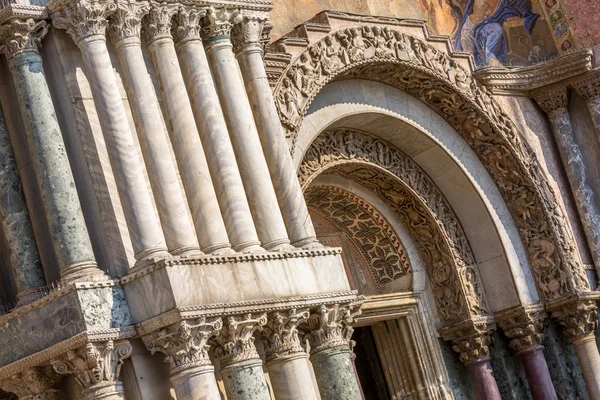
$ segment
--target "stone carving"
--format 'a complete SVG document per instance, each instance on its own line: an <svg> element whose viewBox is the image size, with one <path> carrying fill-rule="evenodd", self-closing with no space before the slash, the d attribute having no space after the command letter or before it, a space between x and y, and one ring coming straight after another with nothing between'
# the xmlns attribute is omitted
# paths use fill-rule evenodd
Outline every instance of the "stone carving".
<svg viewBox="0 0 600 400"><path fill-rule="evenodd" d="M373 276L377 284L382 285L406 275L412 270L405 249L386 219L370 204L359 197L343 189L333 186L318 186L307 189L305 196L310 209L323 215L351 237L359 244L359 248L365 259L369 261Z"/></svg>
<svg viewBox="0 0 600 400"><path fill-rule="evenodd" d="M502 329L507 337L511 340L510 345L517 353L540 346L543 339L543 322L546 317L543 305L532 305L534 306L520 307L513 309L496 316L497 323Z"/></svg>
<svg viewBox="0 0 600 400"><path fill-rule="evenodd" d="M335 304L330 306L322 305L316 309L312 310L308 319L298 327L305 335L305 339L309 342L311 349L311 354L334 347L347 346L353 347L354 343L350 340L353 332L352 324L355 316L360 315L360 304Z"/></svg>
<svg viewBox="0 0 600 400"><path fill-rule="evenodd" d="M96 35L104 36L108 22L108 17L117 11L117 5L113 1L95 0L83 0L70 3L58 2L58 6L49 7L53 24L56 28L65 30L77 44L80 40Z"/></svg>
<svg viewBox="0 0 600 400"><path fill-rule="evenodd" d="M221 368L244 361L254 359L260 359L254 343L255 339L253 335L257 331L262 329L267 324L267 315L264 313L256 315L249 313L241 316L230 316L226 318L224 325L219 334L214 338L210 342L215 354L221 360Z"/></svg>
<svg viewBox="0 0 600 400"><path fill-rule="evenodd" d="M567 112L568 100L567 91L565 87L560 87L553 90L547 91L540 95L535 98L536 101L542 110L549 116L559 113L563 112Z"/></svg>
<svg viewBox="0 0 600 400"><path fill-rule="evenodd" d="M585 78L574 83L573 82L573 87L582 98L586 101L596 98L600 96L600 73L594 73Z"/></svg>
<svg viewBox="0 0 600 400"><path fill-rule="evenodd" d="M172 38L171 32L173 16L177 13L178 9L177 6L166 3L153 3L146 18L145 23L143 26L143 33L147 41L157 40L163 38Z"/></svg>
<svg viewBox="0 0 600 400"><path fill-rule="evenodd" d="M598 314L597 307L594 300L583 299L574 303L567 304L559 309L552 311L552 316L558 319L563 328L565 335L575 342L585 338L590 335L593 335L598 326Z"/></svg>
<svg viewBox="0 0 600 400"><path fill-rule="evenodd" d="M268 14L263 12L243 11L239 22L232 27L231 34L231 39L233 46L233 50L236 54L243 49L251 46L255 46L262 51L262 43L261 45L263 28L268 18Z"/></svg>
<svg viewBox="0 0 600 400"><path fill-rule="evenodd" d="M205 16L201 19L202 27L202 36L204 40L213 40L229 36L233 25L238 24L242 22L242 16L240 12L236 10L232 10L225 8L216 9L212 7L207 8Z"/></svg>
<svg viewBox="0 0 600 400"><path fill-rule="evenodd" d="M405 33L389 30L384 38L387 48L396 50L394 54L380 51L378 56L373 42L374 30L363 26L334 32L319 42L320 48L333 47L327 56L317 50L317 44L312 44L287 68L275 90L280 119L287 128L292 145L302 119L311 102L322 87L333 79L369 79L383 82L400 89L429 105L460 133L480 159L498 186L518 226L532 266L537 286L547 301L553 301L571 293L589 290L582 263L577 252L570 227L551 187L533 151L521 137L515 124L491 97L486 88L471 78L471 72L455 67L450 56ZM322 67L325 63L317 57L327 57L334 68ZM385 35L382 30L376 35Z"/></svg>
<svg viewBox="0 0 600 400"><path fill-rule="evenodd" d="M115 343L111 340L100 343L94 343L90 342L84 347L77 350L70 350L63 356L50 362L55 372L61 375L70 374L74 375L78 383L87 391L102 392L103 388L109 388L115 385L119 377L120 371L123 361L131 355L132 349L130 342L126 340Z"/></svg>
<svg viewBox="0 0 600 400"><path fill-rule="evenodd" d="M489 359L490 356L489 347L492 341L490 334L495 328L491 318L469 319L455 325L440 329L440 333L445 341L451 340L453 344L453 350L459 354L460 361L466 364L471 362Z"/></svg>
<svg viewBox="0 0 600 400"><path fill-rule="evenodd" d="M299 169L299 179L304 188L319 174L328 170L352 179L371 189L386 201L402 222L413 238L428 268L428 273L432 282L440 319L444 321L459 321L473 315L487 315L487 308L474 257L466 236L451 207L432 181L414 162L389 143L362 132L346 129L324 132L315 139L305 154ZM381 174L382 169L391 175Z"/></svg>
<svg viewBox="0 0 600 400"><path fill-rule="evenodd" d="M117 1L117 8L110 18L110 23L107 30L107 36L112 43L115 43L120 40L127 38L139 38L141 34L142 24L142 18L149 12L150 6L147 2L138 2L130 3L123 1Z"/></svg>
<svg viewBox="0 0 600 400"><path fill-rule="evenodd" d="M208 353L209 347L207 343L210 338L218 334L223 325L221 317L208 322L205 317L200 317L197 321L189 322L184 320L177 325L165 328L156 333L143 337L144 343L150 352L154 355L157 351L166 354L165 361L170 363L172 375L188 369L201 366L210 365L210 361Z"/></svg>
<svg viewBox="0 0 600 400"><path fill-rule="evenodd" d="M46 21L37 21L32 18L14 19L8 23L0 26L0 52L4 54L9 60L20 54L29 53L37 53L42 40L48 31L49 26Z"/></svg>
<svg viewBox="0 0 600 400"><path fill-rule="evenodd" d="M201 40L201 19L206 15L207 11L205 8L200 8L192 6L181 6L176 16L176 23L173 27L172 32L174 38L177 43L180 44L188 40Z"/></svg>
<svg viewBox="0 0 600 400"><path fill-rule="evenodd" d="M298 325L304 322L309 318L310 314L308 310L302 311L292 309L287 311L276 311L271 313L261 335L261 339L265 342L266 362L268 362L291 354L305 352L300 341L298 331Z"/></svg>
<svg viewBox="0 0 600 400"><path fill-rule="evenodd" d="M13 393L17 395L20 400L58 400L58 394L59 390L56 386L59 380L59 376L52 370L52 367L33 367L0 382L0 387L5 391Z"/></svg>

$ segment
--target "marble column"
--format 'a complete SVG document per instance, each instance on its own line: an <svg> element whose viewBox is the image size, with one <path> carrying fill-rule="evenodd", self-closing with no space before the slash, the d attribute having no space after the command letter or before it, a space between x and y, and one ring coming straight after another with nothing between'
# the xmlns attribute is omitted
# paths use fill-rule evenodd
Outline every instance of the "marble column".
<svg viewBox="0 0 600 400"><path fill-rule="evenodd" d="M568 95L566 87L560 87L540 94L534 99L547 115L550 123L550 127L554 135L562 162L566 172L567 176L588 244L591 251L596 270L600 273L600 207L588 179L582 155L574 135L573 129L567 108L568 102Z"/></svg>
<svg viewBox="0 0 600 400"><path fill-rule="evenodd" d="M584 100L588 109L591 118L599 141L600 141L600 73L596 70L591 72L584 78L572 84L573 87Z"/></svg>
<svg viewBox="0 0 600 400"><path fill-rule="evenodd" d="M528 382L531 395L533 400L553 400L558 398L553 384L543 351L544 347L540 344L543 339L543 321L545 317L544 308L542 305L530 305L528 306L521 306L500 314L496 316L498 324L502 329L504 333L510 340L510 347L517 352L519 358L524 367Z"/></svg>
<svg viewBox="0 0 600 400"><path fill-rule="evenodd" d="M81 50L82 57L101 125L124 214L135 254L136 263L135 267L143 267L156 259L169 257L160 223L157 215L144 177L143 164L137 154L137 149L118 86L106 44L105 30L108 23L107 18L116 11L116 3L92 0L88 2L61 3L58 10L51 9L51 17L55 27L67 31Z"/></svg>
<svg viewBox="0 0 600 400"><path fill-rule="evenodd" d="M233 51L230 36L233 15L225 9L215 10L209 7L206 17L202 18L204 43L227 124L242 177L244 188L250 204L253 217L261 244L266 250L284 250L289 248L289 240L261 144L249 101Z"/></svg>
<svg viewBox="0 0 600 400"><path fill-rule="evenodd" d="M584 378L589 397L592 399L600 399L600 353L595 338L595 331L598 327L598 316L597 307L594 300L589 300L583 297L575 301L566 304L557 309L552 309L552 316L557 319L564 328L563 332L573 343Z"/></svg>
<svg viewBox="0 0 600 400"><path fill-rule="evenodd" d="M170 379L178 400L220 400L221 398L214 372L214 368L209 360L207 341L218 333L222 326L220 317L207 323L205 317L194 321L183 321L175 325L163 329L159 332L143 337L143 341L152 354L159 352L165 354L165 361L169 362L171 367Z"/></svg>
<svg viewBox="0 0 600 400"><path fill-rule="evenodd" d="M361 388L356 376L352 360L351 339L353 331L351 324L353 319L351 305L336 305L330 306L322 306L312 311L308 320L299 327L304 332L310 346L310 360L313 366L318 387L322 400L335 400L339 399L352 400L362 400Z"/></svg>
<svg viewBox="0 0 600 400"><path fill-rule="evenodd" d="M235 251L244 252L262 251L244 188L233 148L200 35L200 19L206 11L200 7L181 7L176 17L175 38L177 53L199 133L203 144L211 176L219 178L213 180L214 186L231 245Z"/></svg>
<svg viewBox="0 0 600 400"><path fill-rule="evenodd" d="M298 312L294 309L287 312L275 312L270 315L261 335L261 339L265 342L266 362L266 367L268 371L272 389L277 400L315 400L316 396L312 383L312 379L307 360L307 355L301 344L298 333L298 324L305 322L310 315L308 311Z"/></svg>
<svg viewBox="0 0 600 400"><path fill-rule="evenodd" d="M193 256L201 254L192 223L189 217L183 191L179 182L178 173L168 150L170 145L153 83L147 71L140 41L141 18L149 12L149 4L145 2L128 3L119 1L117 10L111 17L107 34L117 52L121 74L135 123L137 132L159 215L167 246L171 255Z"/></svg>
<svg viewBox="0 0 600 400"><path fill-rule="evenodd" d="M132 347L128 340L124 340L116 343L111 340L101 342L88 342L87 345L58 357L50 361L55 372L60 375L73 375L82 389L82 394L86 400L125 400L123 386L119 379L120 370L124 360L132 354Z"/></svg>
<svg viewBox="0 0 600 400"><path fill-rule="evenodd" d="M218 253L231 252L231 247L206 158L205 151L200 138L178 60L171 32L172 19L179 7L175 5L153 5L147 18L144 29L146 38L158 79L171 139L192 215L201 249L206 253Z"/></svg>
<svg viewBox="0 0 600 400"><path fill-rule="evenodd" d="M17 291L17 307L32 302L38 298L37 289L45 285L45 278L37 248L36 243L23 192L16 162L3 110L0 106L0 223L10 251L10 264Z"/></svg>
<svg viewBox="0 0 600 400"><path fill-rule="evenodd" d="M220 334L212 340L211 347L220 362L220 375L223 382L228 400L270 400L271 396L263 372L262 361L257 352L254 342L254 333L266 324L267 320L266 314L253 315L249 313L243 316L227 316Z"/></svg>
<svg viewBox="0 0 600 400"><path fill-rule="evenodd" d="M489 347L491 343L490 331L495 328L492 320L480 317L473 317L453 325L439 329L444 340L451 340L453 344L453 350L459 354L459 359L468 368L475 394L476 400L501 400L499 389L493 373L490 356Z"/></svg>
<svg viewBox="0 0 600 400"><path fill-rule="evenodd" d="M50 230L50 236L61 272L61 279L66 282L105 279L104 273L97 267L90 239L82 211L62 136L42 66L42 59L38 52L38 46L48 29L47 22L30 19L14 20L1 27L0 35L4 43L2 50L8 60L27 137L27 141L42 198L45 214ZM28 268L27 274L34 284L41 284L41 273L28 270L39 266L31 255L29 259L35 263ZM32 242L19 244L31 247L36 245ZM10 236L17 232L9 232ZM26 241L25 237L18 239Z"/></svg>
<svg viewBox="0 0 600 400"><path fill-rule="evenodd" d="M57 386L60 377L54 372L51 366L45 366L43 367L33 367L0 381L0 388L7 392L15 394L19 400L59 400L59 390Z"/></svg>
<svg viewBox="0 0 600 400"><path fill-rule="evenodd" d="M297 175L276 107L272 91L269 84L262 56L262 47L260 42L262 29L269 16L265 13L246 12L240 22L233 27L232 34L233 49L239 63L262 146L269 170L271 178L289 237L293 245L297 247L310 247L318 244L314 228Z"/></svg>

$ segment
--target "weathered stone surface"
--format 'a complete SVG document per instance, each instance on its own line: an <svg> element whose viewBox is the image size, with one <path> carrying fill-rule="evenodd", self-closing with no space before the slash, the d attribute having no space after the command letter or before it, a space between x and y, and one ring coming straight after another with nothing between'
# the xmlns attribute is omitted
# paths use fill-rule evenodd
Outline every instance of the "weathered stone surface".
<svg viewBox="0 0 600 400"><path fill-rule="evenodd" d="M245 362L230 366L220 371L220 374L223 380L228 399L235 400L267 400L271 399L270 393L265 381L261 361L252 360Z"/></svg>
<svg viewBox="0 0 600 400"><path fill-rule="evenodd" d="M360 391L351 358L351 352L349 348L339 347L335 347L320 351L315 354L311 354L310 359L314 369L320 394L323 400L335 400L339 399L356 400L363 399Z"/></svg>

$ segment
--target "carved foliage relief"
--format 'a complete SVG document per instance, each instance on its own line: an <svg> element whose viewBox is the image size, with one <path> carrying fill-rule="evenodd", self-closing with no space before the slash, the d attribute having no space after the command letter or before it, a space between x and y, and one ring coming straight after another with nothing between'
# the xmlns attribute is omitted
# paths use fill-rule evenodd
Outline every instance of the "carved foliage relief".
<svg viewBox="0 0 600 400"><path fill-rule="evenodd" d="M378 285L382 285L404 276L412 270L405 249L385 218L370 204L359 197L343 189L332 186L319 186L309 188L305 193L310 210L323 215L351 237L358 245L359 250L369 263L373 277Z"/></svg>
<svg viewBox="0 0 600 400"><path fill-rule="evenodd" d="M319 174L325 171L335 173L356 181L373 191L387 203L410 233L427 267L432 284L440 319L447 322L460 320L475 315L487 315L486 305L473 254L463 230L450 206L431 180L413 161L387 142L375 138L365 133L348 129L322 132L307 150L299 170L300 181L305 188ZM308 204L314 201L308 189Z"/></svg>
<svg viewBox="0 0 600 400"><path fill-rule="evenodd" d="M572 233L563 211L532 150L520 135L514 123L492 98L486 88L471 77L471 73L460 66L449 55L430 46L424 40L387 28L363 26L338 31L313 44L289 66L275 90L280 117L293 143L303 117L311 102L323 86L334 79L367 79L379 81L399 88L427 104L436 111L462 135L485 166L500 190L518 226L531 263L538 288L547 301L555 300L574 292L589 290L583 267L575 246Z"/></svg>

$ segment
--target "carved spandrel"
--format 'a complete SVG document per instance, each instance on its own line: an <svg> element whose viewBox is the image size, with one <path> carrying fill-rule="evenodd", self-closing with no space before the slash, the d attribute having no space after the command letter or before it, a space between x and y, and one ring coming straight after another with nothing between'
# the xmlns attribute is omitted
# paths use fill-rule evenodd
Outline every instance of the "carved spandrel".
<svg viewBox="0 0 600 400"><path fill-rule="evenodd" d="M172 374L196 367L210 365L210 361L208 353L209 348L208 343L209 339L217 335L222 327L222 320L219 318L207 322L206 318L202 317L195 321L182 321L176 326L165 328L154 334L143 337L144 344L152 354L159 352L165 354L165 361L170 364Z"/></svg>
<svg viewBox="0 0 600 400"><path fill-rule="evenodd" d="M576 292L589 290L582 263L575 246L568 222L555 194L548 184L547 179L532 150L520 135L515 124L492 98L486 88L473 79L470 72L459 67L450 56L405 33L385 29L378 31L364 26L337 31L312 44L287 68L275 90L276 101L282 123L286 126L293 149L299 126L311 102L322 87L333 79L369 79L386 83L405 91L430 106L461 134L485 166L499 188L521 232L538 288L547 301L552 301ZM387 48L395 52L377 51L373 38L383 34Z"/></svg>
<svg viewBox="0 0 600 400"><path fill-rule="evenodd" d="M37 53L41 45L41 41L47 33L49 27L46 21L37 21L32 18L22 19L13 19L8 23L0 26L0 53L3 53L9 60L21 54L30 53Z"/></svg>

